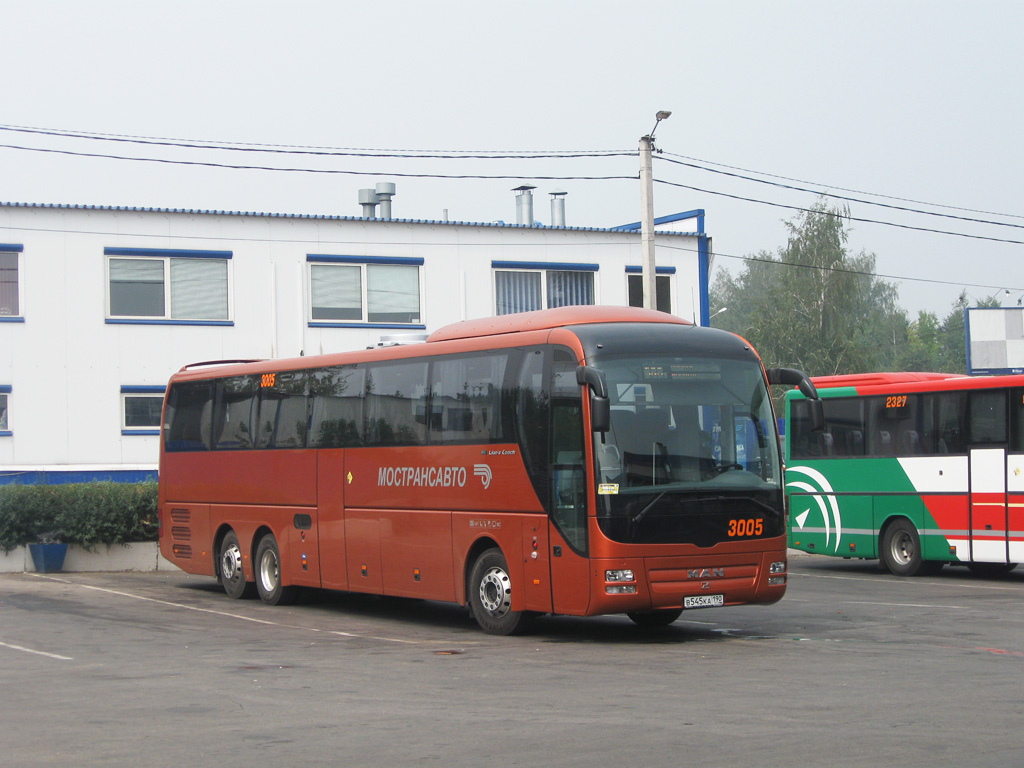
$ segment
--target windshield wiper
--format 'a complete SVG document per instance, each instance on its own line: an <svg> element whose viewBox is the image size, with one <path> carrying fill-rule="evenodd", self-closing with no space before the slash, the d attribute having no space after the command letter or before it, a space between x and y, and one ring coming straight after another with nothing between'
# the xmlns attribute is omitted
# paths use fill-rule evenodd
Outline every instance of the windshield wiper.
<svg viewBox="0 0 1024 768"><path fill-rule="evenodd" d="M641 510L633 517L632 522L634 525L640 522L650 509L654 507L660 499L666 495L667 491L663 491L653 499Z"/></svg>

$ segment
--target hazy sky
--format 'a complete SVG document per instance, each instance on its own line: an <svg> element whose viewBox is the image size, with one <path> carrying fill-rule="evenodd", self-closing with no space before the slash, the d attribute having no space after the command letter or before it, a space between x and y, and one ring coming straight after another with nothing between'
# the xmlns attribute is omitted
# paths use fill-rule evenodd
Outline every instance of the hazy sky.
<svg viewBox="0 0 1024 768"><path fill-rule="evenodd" d="M309 147L429 150L555 151L635 150L660 109L674 112L655 134L664 157L711 167L733 166L742 175L900 207L997 222L1000 226L849 202L852 217L1019 242L1009 243L851 221L850 248L876 253L878 273L899 281L902 306L946 315L963 286L976 299L998 292L1009 306L1024 295L1024 194L1021 143L1024 3L947 1L771 2L600 1L434 2L145 2L0 0L0 125L129 136ZM514 188L525 180L408 178L397 174L565 176L627 176L624 180L535 180L537 219L549 222L547 191L565 189L568 225L607 227L640 219L637 156L499 160L326 157L164 147L0 130L0 201L141 206L295 213L360 215L356 190L386 179L397 183L394 217L476 221L515 220ZM740 258L784 245L787 221L817 196L660 160L654 177L701 190L655 184L655 215L703 208L716 255L715 268L740 269ZM25 147L205 163L372 172L367 176L163 164L29 151Z"/></svg>

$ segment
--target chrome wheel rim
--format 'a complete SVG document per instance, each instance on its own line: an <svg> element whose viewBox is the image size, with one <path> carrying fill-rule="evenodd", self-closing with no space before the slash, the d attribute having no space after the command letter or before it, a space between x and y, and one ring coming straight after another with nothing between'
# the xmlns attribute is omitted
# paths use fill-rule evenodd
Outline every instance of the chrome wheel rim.
<svg viewBox="0 0 1024 768"><path fill-rule="evenodd" d="M504 615L510 610L511 602L511 584L508 574L499 567L491 567L482 577L479 587L479 595L481 604L485 611L495 618L499 618Z"/></svg>
<svg viewBox="0 0 1024 768"><path fill-rule="evenodd" d="M260 574L261 582L266 592L272 592L277 586L280 576L280 571L278 559L273 551L268 550L263 553L260 564Z"/></svg>
<svg viewBox="0 0 1024 768"><path fill-rule="evenodd" d="M237 545L233 545L222 553L221 561L222 575L224 579L230 582L236 580L242 576L242 558L240 549Z"/></svg>

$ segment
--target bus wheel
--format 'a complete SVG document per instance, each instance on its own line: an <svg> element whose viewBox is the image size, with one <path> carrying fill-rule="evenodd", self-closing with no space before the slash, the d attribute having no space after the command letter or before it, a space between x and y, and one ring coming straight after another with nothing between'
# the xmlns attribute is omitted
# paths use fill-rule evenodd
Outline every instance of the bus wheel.
<svg viewBox="0 0 1024 768"><path fill-rule="evenodd" d="M469 600L473 618L486 633L497 635L507 635L519 633L525 630L533 617L534 613L523 611L512 611L511 606L512 584L507 563L500 549L492 548L482 553L474 564L471 574L469 588Z"/></svg>
<svg viewBox="0 0 1024 768"><path fill-rule="evenodd" d="M219 577L226 594L233 599L246 598L252 597L254 593L253 583L245 581L242 554L237 536L234 531L228 531L222 540L219 558Z"/></svg>
<svg viewBox="0 0 1024 768"><path fill-rule="evenodd" d="M925 562L922 557L920 537L915 526L907 519L901 518L892 522L885 530L880 549L880 558L887 571L898 576L912 576L935 572L934 564Z"/></svg>
<svg viewBox="0 0 1024 768"><path fill-rule="evenodd" d="M669 609L640 612L628 612L627 615L637 626L644 628L650 628L665 627L676 621L682 613L682 608L678 609Z"/></svg>
<svg viewBox="0 0 1024 768"><path fill-rule="evenodd" d="M297 586L283 586L281 580L281 564L279 550L276 540L272 534L267 534L261 539L256 552L256 586L261 600L269 605L288 605L294 602L297 596Z"/></svg>

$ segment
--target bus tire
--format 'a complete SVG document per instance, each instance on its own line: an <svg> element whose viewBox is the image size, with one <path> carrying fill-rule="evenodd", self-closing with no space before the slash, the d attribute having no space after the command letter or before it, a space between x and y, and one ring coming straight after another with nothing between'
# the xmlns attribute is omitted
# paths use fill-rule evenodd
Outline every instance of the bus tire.
<svg viewBox="0 0 1024 768"><path fill-rule="evenodd" d="M294 586L283 586L281 578L281 560L278 546L273 535L268 533L260 540L256 553L255 565L256 587L262 601L269 605L288 605L294 602L297 596L298 588Z"/></svg>
<svg viewBox="0 0 1024 768"><path fill-rule="evenodd" d="M907 518L897 518L887 526L883 535L880 548L880 559L885 568L891 573L898 576L908 576L923 575L936 570L933 563L924 561L922 555L920 537L915 525Z"/></svg>
<svg viewBox="0 0 1024 768"><path fill-rule="evenodd" d="M218 560L218 576L226 594L232 599L251 598L255 593L254 584L245 580L242 553L237 536L233 530L228 530L221 542Z"/></svg>
<svg viewBox="0 0 1024 768"><path fill-rule="evenodd" d="M638 626L644 628L656 628L668 626L677 620L682 613L682 608L678 609L667 609L639 612L629 612L625 615Z"/></svg>
<svg viewBox="0 0 1024 768"><path fill-rule="evenodd" d="M525 611L515 611L511 609L512 590L513 586L506 559L499 548L492 548L483 552L475 562L471 572L469 584L469 601L473 618L486 633L497 635L509 635L523 632L531 622L535 614Z"/></svg>

